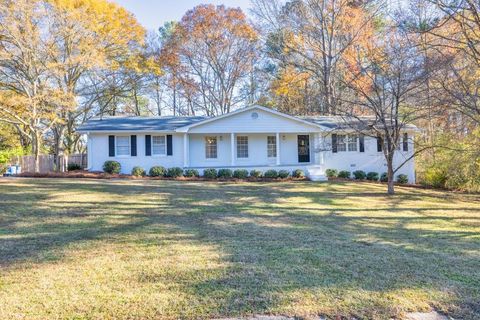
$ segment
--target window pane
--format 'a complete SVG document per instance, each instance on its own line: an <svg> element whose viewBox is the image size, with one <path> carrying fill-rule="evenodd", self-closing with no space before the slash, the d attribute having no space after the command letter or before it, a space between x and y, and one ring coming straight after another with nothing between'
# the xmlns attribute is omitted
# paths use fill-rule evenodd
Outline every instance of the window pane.
<svg viewBox="0 0 480 320"><path fill-rule="evenodd" d="M248 158L248 137L246 136L238 136L237 139L237 158Z"/></svg>
<svg viewBox="0 0 480 320"><path fill-rule="evenodd" d="M152 139L152 154L155 155L165 155L166 153L166 140L165 136L153 136Z"/></svg>
<svg viewBox="0 0 480 320"><path fill-rule="evenodd" d="M117 136L116 139L116 154L117 156L121 156L130 155L130 137L126 136Z"/></svg>
<svg viewBox="0 0 480 320"><path fill-rule="evenodd" d="M217 138L215 137L205 137L206 154L206 158L208 159L217 158Z"/></svg>
<svg viewBox="0 0 480 320"><path fill-rule="evenodd" d="M342 152L346 151L346 135L337 135L337 150L338 152Z"/></svg>
<svg viewBox="0 0 480 320"><path fill-rule="evenodd" d="M277 156L276 143L276 136L268 136L267 139L267 149L268 157L275 157Z"/></svg>
<svg viewBox="0 0 480 320"><path fill-rule="evenodd" d="M358 138L357 135L349 135L348 138L348 151L357 151Z"/></svg>

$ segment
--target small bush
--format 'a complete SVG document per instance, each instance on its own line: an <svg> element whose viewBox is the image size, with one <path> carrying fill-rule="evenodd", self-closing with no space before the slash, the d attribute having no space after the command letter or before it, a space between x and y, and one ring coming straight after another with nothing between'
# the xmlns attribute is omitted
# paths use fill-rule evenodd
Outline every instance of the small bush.
<svg viewBox="0 0 480 320"><path fill-rule="evenodd" d="M217 170L213 168L208 168L210 169L205 169L203 173L203 176L208 179L213 179L217 178Z"/></svg>
<svg viewBox="0 0 480 320"><path fill-rule="evenodd" d="M431 186L437 188L445 188L448 180L448 173L442 168L430 167L425 171L422 183L426 185Z"/></svg>
<svg viewBox="0 0 480 320"><path fill-rule="evenodd" d="M278 172L276 170L270 169L272 170L268 170L264 173L264 177L267 178L277 178L278 176Z"/></svg>
<svg viewBox="0 0 480 320"><path fill-rule="evenodd" d="M248 177L248 171L244 169L238 169L233 172L233 177L239 179L244 179Z"/></svg>
<svg viewBox="0 0 480 320"><path fill-rule="evenodd" d="M217 173L218 178L227 179L232 178L233 172L232 174L232 170L228 169L219 169L218 174Z"/></svg>
<svg viewBox="0 0 480 320"><path fill-rule="evenodd" d="M154 177L161 177L165 176L166 172L166 169L164 167L160 166L153 166L149 171L149 176Z"/></svg>
<svg viewBox="0 0 480 320"><path fill-rule="evenodd" d="M366 173L364 171L360 170L357 170L353 172L353 175L356 180L365 180L366 178Z"/></svg>
<svg viewBox="0 0 480 320"><path fill-rule="evenodd" d="M385 172L381 174L380 181L383 182L388 182L388 176L386 172Z"/></svg>
<svg viewBox="0 0 480 320"><path fill-rule="evenodd" d="M343 170L339 172L338 175L339 178L349 179L351 174L349 171Z"/></svg>
<svg viewBox="0 0 480 320"><path fill-rule="evenodd" d="M289 177L290 176L290 172L286 170L279 170L278 173L278 177L282 179L285 179Z"/></svg>
<svg viewBox="0 0 480 320"><path fill-rule="evenodd" d="M327 177L330 178L337 178L338 176L338 171L335 169L327 169L326 172Z"/></svg>
<svg viewBox="0 0 480 320"><path fill-rule="evenodd" d="M167 170L166 176L171 178L175 178L182 177L183 175L183 169L179 167L172 167Z"/></svg>
<svg viewBox="0 0 480 320"><path fill-rule="evenodd" d="M368 172L366 178L368 179L366 180L373 181L378 181L379 179L379 174L376 172Z"/></svg>
<svg viewBox="0 0 480 320"><path fill-rule="evenodd" d="M70 171L75 171L82 170L82 168L79 164L73 163L69 163L67 167L67 170Z"/></svg>
<svg viewBox="0 0 480 320"><path fill-rule="evenodd" d="M262 177L262 172L258 170L251 170L250 172L250 176L254 178L258 178Z"/></svg>
<svg viewBox="0 0 480 320"><path fill-rule="evenodd" d="M304 178L305 176L305 175L304 171L300 169L297 169L292 172L292 177L297 178Z"/></svg>
<svg viewBox="0 0 480 320"><path fill-rule="evenodd" d="M119 162L115 161L106 161L103 166L103 171L107 173L114 174L119 174L121 170L121 166Z"/></svg>
<svg viewBox="0 0 480 320"><path fill-rule="evenodd" d="M146 171L142 168L138 166L135 166L132 170L131 175L137 177L142 177L146 175Z"/></svg>
<svg viewBox="0 0 480 320"><path fill-rule="evenodd" d="M408 176L404 174L399 174L397 177L397 182L401 184L407 184L408 182Z"/></svg>
<svg viewBox="0 0 480 320"><path fill-rule="evenodd" d="M200 176L198 170L194 169L186 169L184 172L184 176L187 177L198 177Z"/></svg>

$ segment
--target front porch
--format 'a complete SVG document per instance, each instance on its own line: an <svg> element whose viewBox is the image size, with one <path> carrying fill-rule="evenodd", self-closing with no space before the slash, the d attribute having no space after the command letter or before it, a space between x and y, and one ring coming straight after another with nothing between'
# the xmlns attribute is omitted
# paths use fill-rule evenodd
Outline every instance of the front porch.
<svg viewBox="0 0 480 320"><path fill-rule="evenodd" d="M201 133L197 134L183 133L183 167L188 168L217 167L252 167L263 166L267 167L321 165L321 159L318 150L319 135L314 133L283 133L279 132L271 133L260 133L250 132L234 133Z"/></svg>

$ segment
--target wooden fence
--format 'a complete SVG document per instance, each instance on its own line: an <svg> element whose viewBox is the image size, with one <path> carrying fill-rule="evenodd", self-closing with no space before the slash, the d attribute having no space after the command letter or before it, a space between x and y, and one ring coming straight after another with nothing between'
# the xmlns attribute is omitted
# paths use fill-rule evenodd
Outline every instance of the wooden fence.
<svg viewBox="0 0 480 320"><path fill-rule="evenodd" d="M81 168L85 169L87 166L87 154L74 154L72 155L60 156L58 165L61 172L67 171L68 164L78 164ZM23 172L35 172L35 163L34 156L15 156L10 163L21 166ZM40 155L39 160L39 167L40 173L45 173L57 171L57 166L55 163L55 159L54 155Z"/></svg>

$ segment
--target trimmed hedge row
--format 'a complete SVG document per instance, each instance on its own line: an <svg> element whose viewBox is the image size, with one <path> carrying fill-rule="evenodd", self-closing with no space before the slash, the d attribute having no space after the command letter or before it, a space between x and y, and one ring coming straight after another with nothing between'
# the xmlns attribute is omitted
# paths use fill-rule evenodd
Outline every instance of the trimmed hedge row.
<svg viewBox="0 0 480 320"><path fill-rule="evenodd" d="M303 170L297 169L292 172L285 170L278 170L270 169L263 173L260 171L255 169L250 171L243 169L239 169L233 170L224 168L217 170L213 168L204 169L203 177L207 179L229 179L233 178L238 179L245 179L249 177L256 178L285 179L289 177L298 178L304 178L305 174ZM179 167L166 168L162 166L152 166L148 172L148 176L153 177L167 177L171 178L186 177L200 177L199 171L195 169L188 169L184 170ZM119 174L121 170L121 164L116 161L106 161L104 164L103 169L106 173L115 174ZM142 167L136 166L132 170L131 175L137 177L143 177L147 175L147 173Z"/></svg>
<svg viewBox="0 0 480 320"><path fill-rule="evenodd" d="M351 173L352 172L344 170L340 171L333 169L327 169L326 174L328 178L337 178L350 179L352 174L355 180L363 180L376 181L387 182L388 180L387 173L383 172L380 176L378 172L370 172L366 173L361 170L357 170ZM403 184L408 184L408 176L404 174L399 174L396 178L396 182Z"/></svg>

